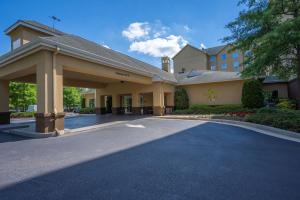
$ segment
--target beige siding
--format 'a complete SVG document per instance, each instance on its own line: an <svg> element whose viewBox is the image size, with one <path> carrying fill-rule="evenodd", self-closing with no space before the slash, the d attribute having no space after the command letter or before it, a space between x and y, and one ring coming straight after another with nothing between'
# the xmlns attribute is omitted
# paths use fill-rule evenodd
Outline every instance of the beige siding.
<svg viewBox="0 0 300 200"><path fill-rule="evenodd" d="M207 55L203 52L201 52L201 51L189 46L186 46L180 53L173 58L174 64L174 72L176 73L181 72L183 68L187 71L190 71L194 69L197 70L207 70Z"/></svg>
<svg viewBox="0 0 300 200"><path fill-rule="evenodd" d="M242 89L243 85L243 81L231 81L229 82L215 83L201 84L182 86L182 87L186 89L189 97L190 105L197 104L217 105L228 104L241 104ZM214 102L211 102L209 99L208 91L214 91L216 97Z"/></svg>
<svg viewBox="0 0 300 200"><path fill-rule="evenodd" d="M221 66L224 63L228 64L227 65L227 69L226 71L232 72L234 71L233 64L234 61L238 61L240 64L239 72L243 70L243 66L242 65L244 61L244 56L242 52L237 50L230 52L231 47L230 46L226 46L222 51L220 51L216 57L216 61L215 65L216 65L218 71L222 71ZM232 54L236 52L238 52L239 55L237 59L233 59ZM222 54L226 54L226 61L222 61L221 56ZM210 63L210 66L214 64L212 63Z"/></svg>
<svg viewBox="0 0 300 200"><path fill-rule="evenodd" d="M276 83L272 84L265 84L263 87L264 91L267 91L269 92L276 91L277 89L278 93L278 97L281 98L288 98L288 84L286 83Z"/></svg>

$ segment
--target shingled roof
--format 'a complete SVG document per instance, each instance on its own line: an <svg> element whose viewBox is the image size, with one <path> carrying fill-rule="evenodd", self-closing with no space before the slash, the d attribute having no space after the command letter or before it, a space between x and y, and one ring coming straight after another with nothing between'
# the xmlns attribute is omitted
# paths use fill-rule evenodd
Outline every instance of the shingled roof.
<svg viewBox="0 0 300 200"><path fill-rule="evenodd" d="M4 61L15 54L21 53L23 51L32 46L40 44L46 44L54 46L66 51L74 53L75 55L84 56L103 62L108 65L135 73L145 75L151 77L153 81L165 81L180 84L178 85L194 84L214 82L221 82L226 81L241 80L240 74L233 72L220 72L196 70L182 74L175 74L166 72L156 67L114 50L104 47L101 45L78 36L74 35L68 34L35 21L27 20L20 20L6 30L6 34L18 26L16 25L34 27L48 32L50 36L44 37L39 37L35 40L19 48L0 57L0 61ZM218 54L226 45L215 47L202 50L198 50L211 55Z"/></svg>
<svg viewBox="0 0 300 200"><path fill-rule="evenodd" d="M20 26L23 26L35 29L42 32L45 32L51 35L62 35L67 34L63 32L48 26L32 20L19 20L4 31L6 32L4 33L8 34L16 28Z"/></svg>
<svg viewBox="0 0 300 200"><path fill-rule="evenodd" d="M218 46L210 48L204 49L205 52L209 55L216 55L226 47L228 45L220 45L222 46Z"/></svg>
<svg viewBox="0 0 300 200"><path fill-rule="evenodd" d="M189 85L196 84L207 83L222 82L229 81L242 80L241 74L237 72L225 72L219 71L199 70L193 70L188 72L180 74L177 74L176 78L178 81L178 85Z"/></svg>
<svg viewBox="0 0 300 200"><path fill-rule="evenodd" d="M22 49L39 42L54 45L62 49L67 49L73 52L79 53L83 55L87 55L94 58L98 58L107 63L118 68L135 73L146 75L152 77L154 81L162 81L177 82L173 74L164 71L156 67L136 59L124 54L102 46L96 43L75 35L68 34L58 30L50 28L50 27L34 21L25 20L20 20L7 29L6 32L10 32L14 29L16 25L29 25L48 31L52 31L53 35L45 37L39 37L35 40L11 52L0 57L0 60L8 57L22 50Z"/></svg>

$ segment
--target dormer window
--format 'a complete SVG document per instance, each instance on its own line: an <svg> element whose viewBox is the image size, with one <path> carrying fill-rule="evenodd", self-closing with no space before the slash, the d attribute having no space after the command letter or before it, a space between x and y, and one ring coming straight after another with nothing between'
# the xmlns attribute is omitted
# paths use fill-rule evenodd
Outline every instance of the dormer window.
<svg viewBox="0 0 300 200"><path fill-rule="evenodd" d="M12 50L14 50L20 47L21 45L21 40L19 37L18 39L14 40L12 44Z"/></svg>

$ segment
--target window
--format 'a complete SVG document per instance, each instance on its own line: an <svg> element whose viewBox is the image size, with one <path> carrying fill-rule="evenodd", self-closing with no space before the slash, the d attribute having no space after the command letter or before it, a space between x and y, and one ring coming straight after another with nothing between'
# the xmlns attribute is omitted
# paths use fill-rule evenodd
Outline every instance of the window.
<svg viewBox="0 0 300 200"><path fill-rule="evenodd" d="M224 61L225 61L227 56L225 55L227 54L221 54L221 60Z"/></svg>
<svg viewBox="0 0 300 200"><path fill-rule="evenodd" d="M94 108L95 106L95 100L93 99L89 99L89 108Z"/></svg>
<svg viewBox="0 0 300 200"><path fill-rule="evenodd" d="M216 66L214 65L211 66L211 71L216 71Z"/></svg>
<svg viewBox="0 0 300 200"><path fill-rule="evenodd" d="M233 59L237 59L239 55L239 53L238 52L234 52L233 54L232 52L232 57Z"/></svg>
<svg viewBox="0 0 300 200"><path fill-rule="evenodd" d="M210 62L215 62L216 60L216 56L211 56L210 58Z"/></svg>
<svg viewBox="0 0 300 200"><path fill-rule="evenodd" d="M13 42L12 46L13 50L21 46L21 39L19 38L14 41Z"/></svg>
<svg viewBox="0 0 300 200"><path fill-rule="evenodd" d="M221 70L224 71L228 70L227 69L227 63L223 63L221 66Z"/></svg>
<svg viewBox="0 0 300 200"><path fill-rule="evenodd" d="M240 66L238 61L234 61L236 62L233 62L233 69L236 73L237 71L238 73L239 69Z"/></svg>

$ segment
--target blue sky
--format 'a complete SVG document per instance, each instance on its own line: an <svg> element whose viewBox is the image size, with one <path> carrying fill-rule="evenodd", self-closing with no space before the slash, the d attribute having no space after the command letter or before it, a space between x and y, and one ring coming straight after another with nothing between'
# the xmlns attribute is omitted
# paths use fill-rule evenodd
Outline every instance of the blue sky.
<svg viewBox="0 0 300 200"><path fill-rule="evenodd" d="M21 0L1 0L0 5L0 30L4 30L19 19L34 20L52 26L52 20L48 17L54 15L63 20L56 24L56 28L65 32L75 34L103 45L160 67L160 55L167 55L171 56L183 46L188 43L198 47L203 43L207 48L221 44L220 38L230 33L223 27L229 22L237 17L240 9L237 5L238 0L195 0L175 1L153 0L149 1L135 0L120 1L114 0L63 0L42 0ZM0 35L0 54L6 53L10 49L9 39L3 32Z"/></svg>

